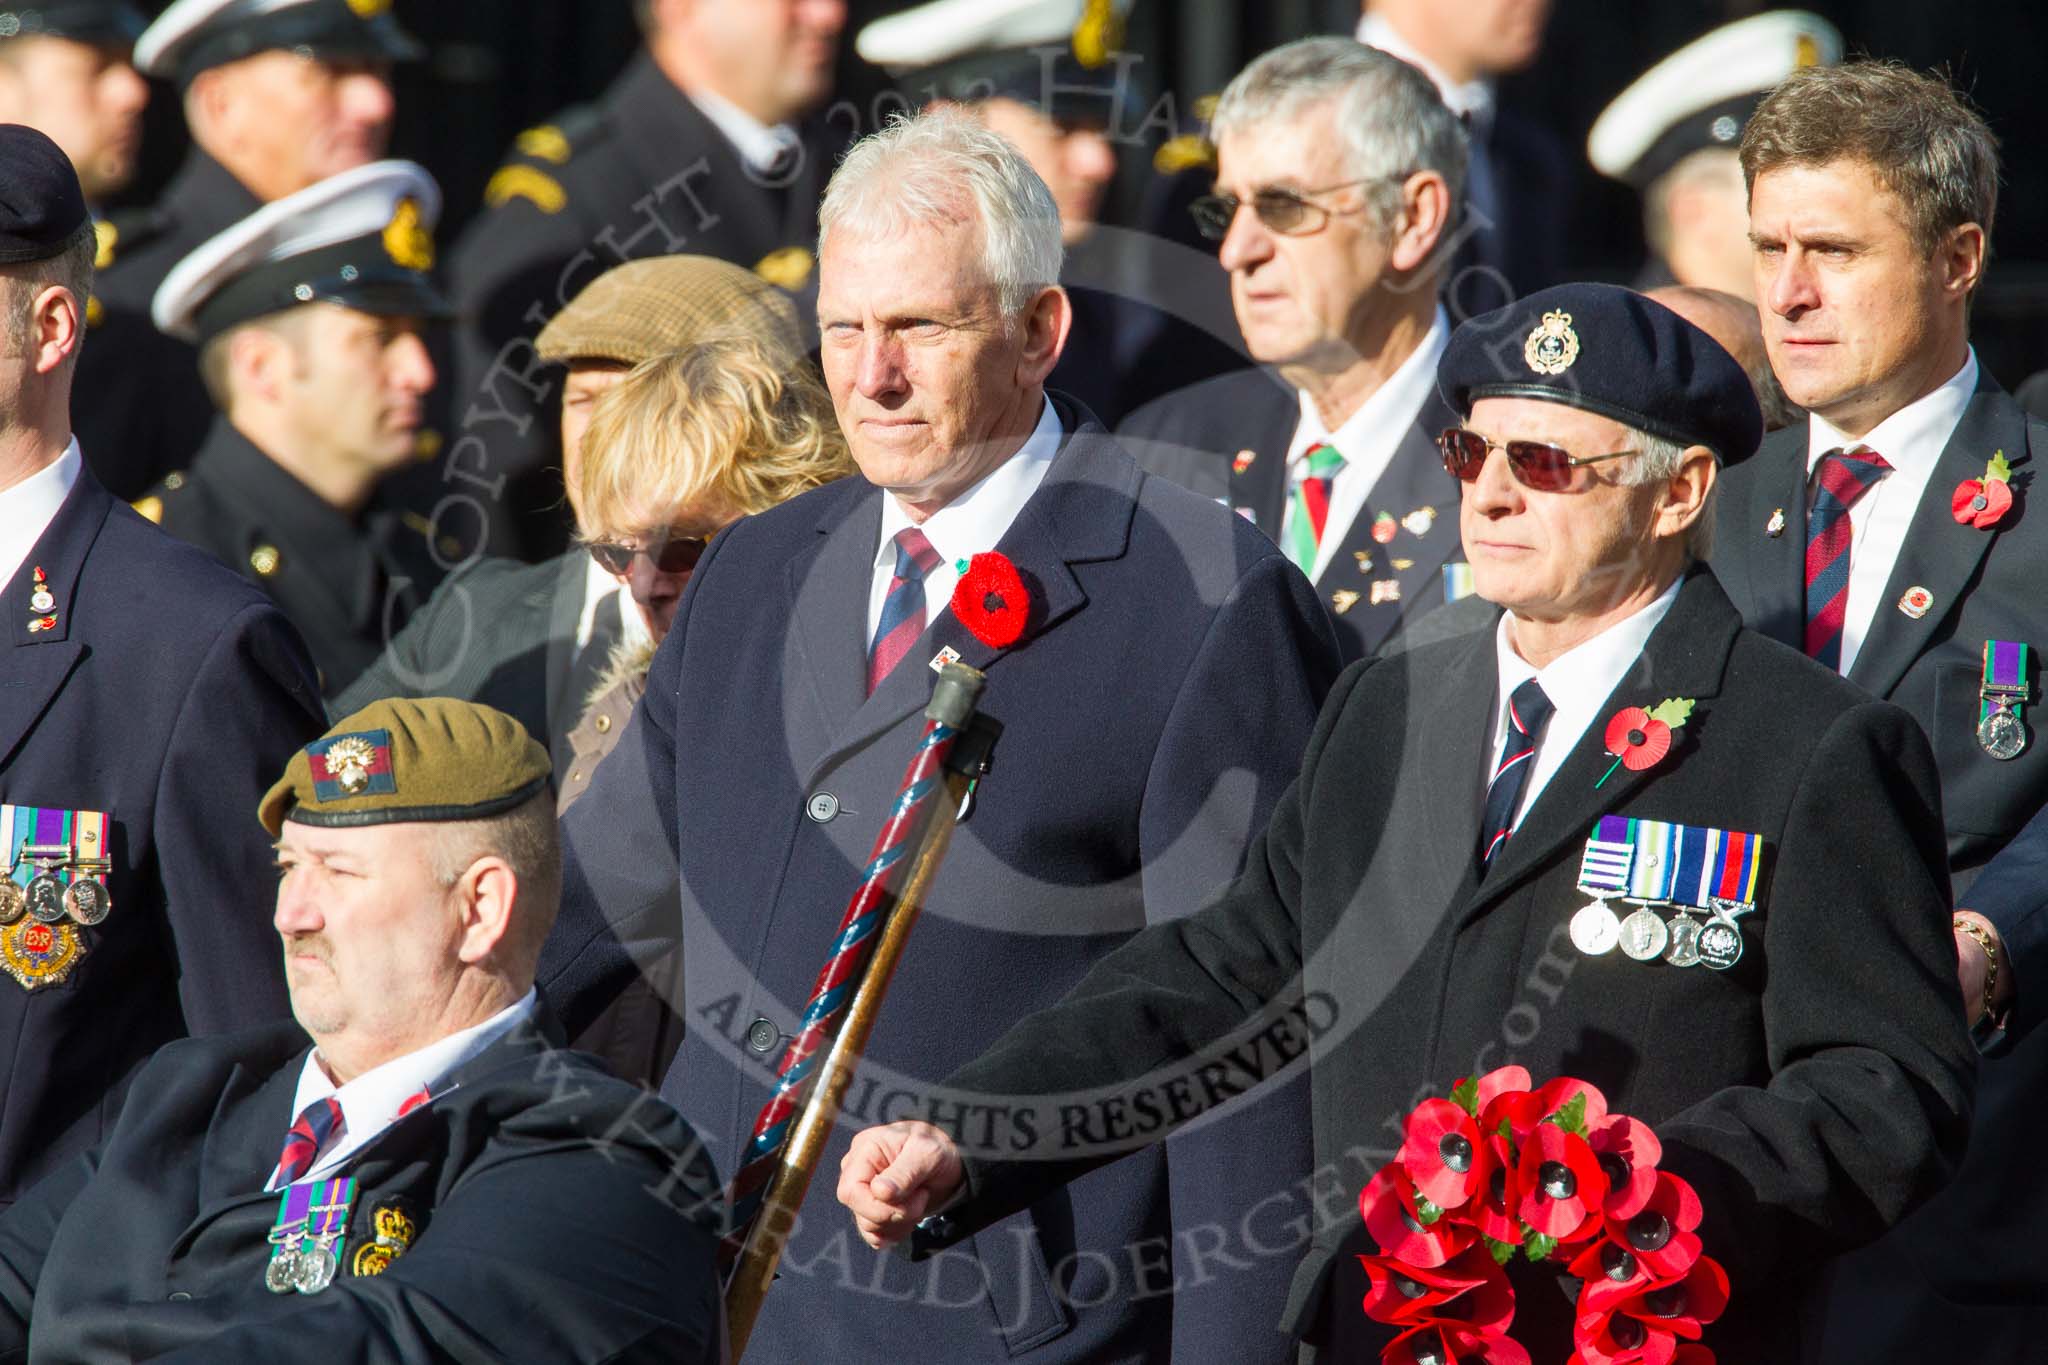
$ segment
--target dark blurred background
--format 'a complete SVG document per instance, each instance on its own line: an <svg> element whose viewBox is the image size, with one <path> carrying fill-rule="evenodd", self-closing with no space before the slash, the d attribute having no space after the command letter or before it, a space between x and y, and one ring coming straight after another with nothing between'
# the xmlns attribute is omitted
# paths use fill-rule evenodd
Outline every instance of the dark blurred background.
<svg viewBox="0 0 2048 1365"><path fill-rule="evenodd" d="M513 136L563 107L595 96L621 68L639 40L628 0L397 0L396 12L431 49L427 62L397 72L399 111L393 153L428 165L447 192L441 239L450 244L479 204L484 185ZM2039 71L2048 44L2048 6L2000 0L1815 0L1803 5L1841 27L1851 53L1879 55L1948 72L1971 96L2002 140L2005 175L1989 279L1978 301L1973 330L1980 357L2008 387L2048 363L2048 150L2029 130L2048 129L2048 84ZM1601 107L1649 65L1693 37L1732 19L1778 6L1739 0L1557 0L1543 58L1500 86L1500 102L1554 129L1578 159L1579 179L1571 188L1571 263L1580 277L1627 281L1643 258L1639 208L1633 194L1583 166L1584 136ZM1125 47L1142 55L1158 111L1175 113L1192 128L1195 99L1214 92L1250 57L1282 41L1312 33L1351 31L1359 10L1355 0L1135 0ZM906 0L853 0L838 98L850 99L867 127L891 106L885 77L851 57L851 35L868 20L908 7ZM184 137L172 90L160 88L150 110L144 169L127 198L149 200L177 165ZM1164 128L1150 120L1123 150L1123 172L1108 217L1130 224Z"/></svg>

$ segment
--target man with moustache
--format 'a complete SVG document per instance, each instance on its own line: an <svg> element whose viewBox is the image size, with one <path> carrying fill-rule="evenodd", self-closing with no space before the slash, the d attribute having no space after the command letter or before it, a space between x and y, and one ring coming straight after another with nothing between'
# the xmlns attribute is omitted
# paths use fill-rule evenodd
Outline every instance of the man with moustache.
<svg viewBox="0 0 2048 1365"><path fill-rule="evenodd" d="M88 204L97 208L127 185L135 172L142 136L142 115L151 95L147 84L132 65L132 48L147 21L130 0L51 0L17 16L17 27L0 41L0 121L36 127L54 140L76 167Z"/></svg>
<svg viewBox="0 0 2048 1365"><path fill-rule="evenodd" d="M441 194L431 176L411 162L390 161L356 168L266 206L202 245L170 272L153 305L154 320L169 335L198 346L200 373L220 412L189 468L160 483L136 508L264 588L305 636L328 696L336 695L371 663L438 582L440 560L417 525L372 501L381 481L411 463L424 400L437 377L421 329L448 309L430 277Z"/></svg>
<svg viewBox="0 0 2048 1365"><path fill-rule="evenodd" d="M2048 571L2048 525L2026 495L2048 436L1980 365L1969 339L1969 309L1986 267L1997 201L1998 155L1990 128L1945 81L1884 62L1799 70L1764 99L1742 134L1757 295L1774 372L1810 419L1776 435L1729 484L1715 569L1748 622L1912 713L1934 745L1955 897L1954 941L1965 1004L1984 1048L1997 1052L2048 974L2048 960L2009 887L1979 908L1976 885L2048 797L2048 752L2035 739L2033 705L2041 693L2032 651L2045 641L2040 585ZM2043 1106L2041 1041L2033 1037L1984 1070L1970 1155L1954 1184L1898 1231L1845 1266L1827 1332L1838 1358L1933 1354L1949 1358L2020 1359L2037 1339L2047 1281L2019 1229L2048 1214L2036 1184L2012 1179L2030 1160Z"/></svg>
<svg viewBox="0 0 2048 1365"><path fill-rule="evenodd" d="M698 1128L722 1170L734 1170L832 940L829 916L855 889L921 729L938 659L956 658L988 675L982 711L1003 728L866 1052L922 1113L950 1102L923 1084L966 1060L1147 923L1175 920L1238 867L1249 835L1293 775L1311 713L1337 667L1327 622L1300 573L1242 519L1145 474L1074 403L1044 387L1069 331L1058 215L1049 191L1009 143L960 110L932 110L865 140L842 162L823 201L819 314L827 386L859 473L728 527L700 558L630 726L565 819L565 908L542 965L541 984L573 1030L635 977L635 962L681 940L687 1033L661 1090ZM1309 1155L1302 1115L1283 1091L1022 1212L934 1272L860 1250L816 1181L748 1348L768 1361L902 1362L1285 1360L1287 1343L1270 1326L1285 1288L1286 1261L1233 1240L1253 1201L1286 1187ZM1011 561L1029 597L1022 638L980 635L952 604L964 563L991 551Z"/></svg>
<svg viewBox="0 0 2048 1365"><path fill-rule="evenodd" d="M97 319L81 363L79 433L88 461L116 495L131 499L190 459L205 434L211 410L195 377L197 359L190 343L160 333L149 320L152 298L174 264L253 211L337 173L376 160L385 150L395 108L387 74L392 62L417 58L421 50L389 13L389 0L289 0L252 7L233 0L175 0L135 44L135 65L142 74L176 83L193 144L186 161L154 206L110 215L100 233Z"/></svg>

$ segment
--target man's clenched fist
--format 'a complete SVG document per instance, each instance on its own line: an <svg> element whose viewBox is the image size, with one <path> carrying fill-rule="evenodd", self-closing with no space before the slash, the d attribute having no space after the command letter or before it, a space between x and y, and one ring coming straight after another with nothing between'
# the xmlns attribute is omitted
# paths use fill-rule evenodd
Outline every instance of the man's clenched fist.
<svg viewBox="0 0 2048 1365"><path fill-rule="evenodd" d="M836 1198L853 1213L860 1235L872 1248L881 1249L903 1240L929 1211L943 1207L957 1195L965 1175L955 1142L944 1130L923 1122L907 1121L869 1128L857 1135L842 1162Z"/></svg>

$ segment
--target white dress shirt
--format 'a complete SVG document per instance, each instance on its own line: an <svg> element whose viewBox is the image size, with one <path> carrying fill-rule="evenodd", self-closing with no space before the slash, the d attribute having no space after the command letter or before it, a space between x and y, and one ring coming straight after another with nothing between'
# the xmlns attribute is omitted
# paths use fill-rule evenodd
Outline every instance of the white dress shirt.
<svg viewBox="0 0 2048 1365"><path fill-rule="evenodd" d="M766 125L732 103L706 90L698 90L687 96L734 147L747 167L759 174L767 174L785 156L800 149L800 137L789 124Z"/></svg>
<svg viewBox="0 0 2048 1365"><path fill-rule="evenodd" d="M620 645L636 650L651 641L651 630L638 606L624 585L585 551L577 551L583 554L586 564L584 591L575 640L575 649L578 653L588 645L593 635L598 611L607 595L617 594L621 622Z"/></svg>
<svg viewBox="0 0 2048 1365"><path fill-rule="evenodd" d="M1496 646L1498 684L1494 741L1486 770L1481 776L1482 795L1501 758L1508 736L1508 704L1514 689L1530 678L1536 678L1555 709L1536 739L1537 748L1514 815L1515 828L1593 722L1608 720L1601 712L1611 694L1639 657L1650 635L1670 610L1683 579L1677 579L1651 604L1561 655L1539 671L1518 653L1513 642L1514 616L1504 612L1497 627ZM1664 698L1645 698L1651 706Z"/></svg>
<svg viewBox="0 0 2048 1365"><path fill-rule="evenodd" d="M341 1103L343 1117L342 1135L324 1148L301 1181L325 1177L396 1121L409 1100L476 1056L514 1028L534 1017L538 994L531 988L517 1001L486 1020L370 1070L337 1088L318 1058L317 1050L309 1051L304 1062L290 1115L285 1115L278 1142L307 1106L332 1095ZM281 1190L274 1170L266 1191Z"/></svg>
<svg viewBox="0 0 2048 1365"><path fill-rule="evenodd" d="M1864 445L1883 457L1893 468L1850 506L1851 559L1839 664L1843 676L1849 672L1879 610L1895 564L1935 466L1959 422L1978 381L1978 364L1972 348L1959 371L1940 387L1889 416L1859 440L1848 437L1816 414L1809 417L1808 500L1819 486L1815 474L1821 456L1839 448ZM1988 462L1993 452L1986 450L1982 457ZM1949 490L1938 490L1944 500Z"/></svg>
<svg viewBox="0 0 2048 1365"><path fill-rule="evenodd" d="M0 586L12 581L75 485L83 462L75 437L58 460L0 493Z"/></svg>
<svg viewBox="0 0 2048 1365"><path fill-rule="evenodd" d="M958 562L994 549L1026 502L1035 494L1060 447L1063 430L1051 402L1045 401L1036 428L1011 458L931 516L920 526L941 561L924 579L925 620L927 624L948 604L960 576ZM894 496L885 494L864 639L871 645L894 574L896 559L895 535L914 524Z"/></svg>
<svg viewBox="0 0 2048 1365"><path fill-rule="evenodd" d="M1318 580L1341 545L1370 494L1405 439L1434 385L1437 365L1447 344L1449 327L1445 311L1439 306L1430 329L1414 352L1334 433L1327 430L1310 394L1299 392L1301 416L1287 454L1290 495L1284 510L1279 542L1285 546L1296 508L1292 493L1307 475L1307 452L1323 442L1336 448L1346 459L1332 481L1324 532L1310 579ZM1388 509L1397 517L1412 509Z"/></svg>

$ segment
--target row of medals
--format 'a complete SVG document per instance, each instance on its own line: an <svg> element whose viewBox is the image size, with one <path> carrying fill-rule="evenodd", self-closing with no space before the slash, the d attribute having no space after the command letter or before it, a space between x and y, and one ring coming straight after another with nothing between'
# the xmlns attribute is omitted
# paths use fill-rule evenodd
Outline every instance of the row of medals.
<svg viewBox="0 0 2048 1365"><path fill-rule="evenodd" d="M330 1285L335 1277L339 1260L338 1242L344 1229L340 1226L315 1238L305 1237L306 1223L301 1221L287 1229L272 1232L271 1241L283 1243L282 1249L273 1254L265 1270L265 1285L271 1292L281 1294L295 1291L304 1294L318 1293ZM311 1212L330 1213L336 1206L318 1206ZM340 1205L345 1225L347 1207Z"/></svg>
<svg viewBox="0 0 2048 1365"><path fill-rule="evenodd" d="M1735 918L1751 907L1715 900L1713 913L1704 925L1687 910L1681 909L1668 924L1649 902L1632 901L1638 908L1625 918L1617 916L1603 899L1596 899L1573 915L1569 933L1575 947L1588 956L1602 955L1617 947L1627 956L1640 962L1660 958L1680 968L1701 965L1720 971L1732 967L1742 956L1744 942Z"/></svg>
<svg viewBox="0 0 2048 1365"><path fill-rule="evenodd" d="M25 888L13 881L11 872L0 880L0 926L11 925L27 915L44 924L55 924L68 915L79 924L90 927L103 923L111 909L111 898L105 886L92 875L112 870L108 860L84 860L67 857L28 857L38 871ZM68 883L56 873L62 867L74 873Z"/></svg>

